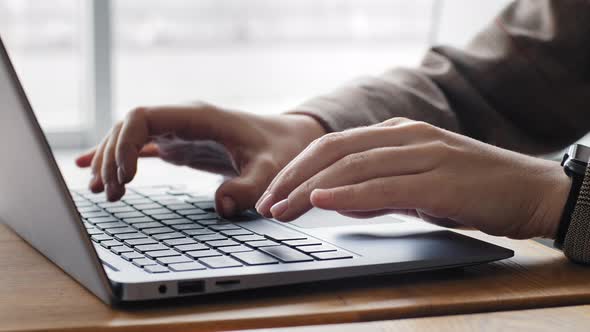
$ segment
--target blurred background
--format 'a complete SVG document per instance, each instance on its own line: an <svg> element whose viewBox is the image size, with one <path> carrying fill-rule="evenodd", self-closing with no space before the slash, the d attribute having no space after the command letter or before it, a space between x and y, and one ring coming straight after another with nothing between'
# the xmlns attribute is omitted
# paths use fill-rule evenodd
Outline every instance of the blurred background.
<svg viewBox="0 0 590 332"><path fill-rule="evenodd" d="M377 74L391 67L416 65L429 45L440 43L462 46L510 1L504 0L473 1L463 0L307 0L286 1L266 0L59 0L45 1L23 0L0 0L0 32L35 111L54 148L81 148L92 145L118 119L135 106L203 100L228 107L262 113L277 113L289 110L309 98L330 90L358 76Z"/></svg>

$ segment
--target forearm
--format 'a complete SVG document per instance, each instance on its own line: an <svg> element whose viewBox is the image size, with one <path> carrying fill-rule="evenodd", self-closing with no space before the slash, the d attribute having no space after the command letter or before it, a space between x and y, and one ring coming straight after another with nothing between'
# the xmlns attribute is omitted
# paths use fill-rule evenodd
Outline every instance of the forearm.
<svg viewBox="0 0 590 332"><path fill-rule="evenodd" d="M297 108L297 112L313 115L321 121L328 131L338 131L353 127L373 124L394 117L406 117L427 122L505 148L533 154L550 152L563 147L585 134L590 128L586 110L590 108L588 96L590 85L580 74L587 74L590 66L590 2L576 0L540 0L536 1L517 1L508 8L463 51L447 47L432 48L426 55L421 66L415 69L396 69L377 76L353 83L330 94L312 99Z"/></svg>

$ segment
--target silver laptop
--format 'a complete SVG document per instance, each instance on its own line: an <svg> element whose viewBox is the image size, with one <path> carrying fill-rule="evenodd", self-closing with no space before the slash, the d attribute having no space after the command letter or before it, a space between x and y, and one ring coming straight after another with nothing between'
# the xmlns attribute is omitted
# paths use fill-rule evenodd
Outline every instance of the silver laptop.
<svg viewBox="0 0 590 332"><path fill-rule="evenodd" d="M108 202L103 194L93 194L86 190L68 190L41 129L20 84L4 47L0 41L0 140L4 143L0 165L0 218L27 242L106 303L116 303L201 295L289 284L381 274L449 268L493 261L514 256L512 251L413 219L387 216L366 220L356 220L325 211L313 210L292 223L286 224L263 218L251 210L234 220L225 220L216 215L211 198L192 194L190 190L169 186L131 188L120 202Z"/></svg>

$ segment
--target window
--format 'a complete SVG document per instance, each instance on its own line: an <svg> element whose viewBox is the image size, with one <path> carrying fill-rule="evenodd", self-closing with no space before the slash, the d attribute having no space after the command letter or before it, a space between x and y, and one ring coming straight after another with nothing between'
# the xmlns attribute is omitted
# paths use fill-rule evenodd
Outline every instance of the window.
<svg viewBox="0 0 590 332"><path fill-rule="evenodd" d="M431 41L455 42L457 37L465 39L465 31L474 31L462 25L461 35L453 26L454 22L463 22L461 15L468 15L480 28L507 0L484 6L461 0L454 2L439 0L310 0L285 1L265 0L55 0L51 1L17 0L0 0L0 32L35 111L51 142L56 147L74 146L79 147L94 144L118 118L135 106L203 100L228 107L261 113L275 113L289 110L311 97L331 90L347 81L366 74L377 74L393 66L416 64Z"/></svg>
<svg viewBox="0 0 590 332"><path fill-rule="evenodd" d="M119 118L133 106L188 101L198 99L229 107L262 113L274 113L288 110L310 97L332 89L350 79L366 74L379 73L395 64L415 64L427 46L432 0L308 0L288 1L260 0L215 0L185 1L129 0L113 2L115 17L114 33L115 107Z"/></svg>
<svg viewBox="0 0 590 332"><path fill-rule="evenodd" d="M75 131L86 129L88 125L87 115L80 106L81 91L80 87L81 73L79 5L77 0L38 1L30 0L0 0L0 31L22 84L43 127L48 131Z"/></svg>

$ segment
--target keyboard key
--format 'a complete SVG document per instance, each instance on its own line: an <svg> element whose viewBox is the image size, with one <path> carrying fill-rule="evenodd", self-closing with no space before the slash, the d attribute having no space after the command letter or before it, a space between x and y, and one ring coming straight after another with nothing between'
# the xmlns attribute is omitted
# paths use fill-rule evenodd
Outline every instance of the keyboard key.
<svg viewBox="0 0 590 332"><path fill-rule="evenodd" d="M273 264L277 264L278 262L276 259L263 253L257 251L253 251L249 252L244 252L234 253L230 255L248 265L258 265Z"/></svg>
<svg viewBox="0 0 590 332"><path fill-rule="evenodd" d="M157 234L174 232L174 230L168 227L159 227L157 228L151 228L143 230L142 232L148 235Z"/></svg>
<svg viewBox="0 0 590 332"><path fill-rule="evenodd" d="M237 236L233 236L233 239L238 241L242 242L259 241L266 240L266 238L262 236L255 234L253 234L251 235Z"/></svg>
<svg viewBox="0 0 590 332"><path fill-rule="evenodd" d="M135 249L140 251L143 252L148 251L165 250L169 249L168 247L162 244L158 243L157 244L139 245L135 246Z"/></svg>
<svg viewBox="0 0 590 332"><path fill-rule="evenodd" d="M352 258L354 257L350 254L343 251L331 251L329 252L322 252L312 253L311 255L317 259L322 260L344 259Z"/></svg>
<svg viewBox="0 0 590 332"><path fill-rule="evenodd" d="M157 259L157 262L164 265L179 263L191 262L194 261L190 258L182 255L181 256L163 257Z"/></svg>
<svg viewBox="0 0 590 332"><path fill-rule="evenodd" d="M338 248L329 245L323 244L319 244L321 245L315 245L303 246L297 247L297 249L306 253L326 252L331 251L336 251L337 249Z"/></svg>
<svg viewBox="0 0 590 332"><path fill-rule="evenodd" d="M116 240L110 240L106 241L102 241L100 242L101 246L106 247L104 248L110 249L111 247L120 246L122 245L122 243Z"/></svg>
<svg viewBox="0 0 590 332"><path fill-rule="evenodd" d="M291 230L284 226L269 222L264 229L264 235L269 238L278 241L297 240L301 239L305 239L308 237L301 233ZM242 227L251 231L247 222L241 223Z"/></svg>
<svg viewBox="0 0 590 332"><path fill-rule="evenodd" d="M124 243L129 246L133 246L150 244L154 244L158 243L158 242L150 238L142 238L140 239L135 239L125 240Z"/></svg>
<svg viewBox="0 0 590 332"><path fill-rule="evenodd" d="M186 215L186 217L192 220L214 219L218 219L218 215L214 213L208 213L206 212L205 214L201 213L196 214ZM201 211L203 210L198 210Z"/></svg>
<svg viewBox="0 0 590 332"><path fill-rule="evenodd" d="M195 220L195 222L204 226L209 226L218 225L229 224L229 221L217 219L205 219L203 220Z"/></svg>
<svg viewBox="0 0 590 332"><path fill-rule="evenodd" d="M298 262L303 262L314 261L311 257L301 252L286 246L273 246L271 247L266 247L259 249L262 251L278 259L283 262L287 263Z"/></svg>
<svg viewBox="0 0 590 332"><path fill-rule="evenodd" d="M170 213L171 211L165 208L160 207L155 209L150 209L142 210L143 213L147 215L164 214Z"/></svg>
<svg viewBox="0 0 590 332"><path fill-rule="evenodd" d="M253 249L243 245L240 245L236 246L230 246L218 248L218 250L226 254L241 252L244 252L253 251Z"/></svg>
<svg viewBox="0 0 590 332"><path fill-rule="evenodd" d="M175 196L181 196L186 195L186 192L184 188L178 188L176 189L171 189L167 191L166 190L166 194L172 195Z"/></svg>
<svg viewBox="0 0 590 332"><path fill-rule="evenodd" d="M143 217L127 218L123 218L122 220L127 223L132 225L138 223L150 222L155 221L151 218L146 216L141 216Z"/></svg>
<svg viewBox="0 0 590 332"><path fill-rule="evenodd" d="M179 238L177 239L172 239L164 240L163 243L169 246L174 246L190 244L195 244L198 242L190 238Z"/></svg>
<svg viewBox="0 0 590 332"><path fill-rule="evenodd" d="M117 239L121 241L133 239L147 238L146 237L145 235L138 232L134 233L132 233L118 234L114 236Z"/></svg>
<svg viewBox="0 0 590 332"><path fill-rule="evenodd" d="M279 246L280 244L274 241L269 240L265 240L263 241L256 241L246 242L246 244L252 247L257 248L275 246Z"/></svg>
<svg viewBox="0 0 590 332"><path fill-rule="evenodd" d="M105 230L105 233L112 235L120 234L137 233L138 233L136 229L132 228L127 226L128 227L110 228Z"/></svg>
<svg viewBox="0 0 590 332"><path fill-rule="evenodd" d="M131 212L136 211L136 210L129 206L120 206L118 207L113 207L105 208L106 211L110 213L116 213L127 212Z"/></svg>
<svg viewBox="0 0 590 332"><path fill-rule="evenodd" d="M87 232L90 235L92 235L105 234L100 230L91 225L86 227ZM86 226L86 224L84 225Z"/></svg>
<svg viewBox="0 0 590 332"><path fill-rule="evenodd" d="M251 235L253 234L249 231L242 229L235 229L233 230L229 230L221 231L221 235L222 234L229 237L244 235Z"/></svg>
<svg viewBox="0 0 590 332"><path fill-rule="evenodd" d="M191 236L199 236L204 235L215 234L215 232L211 231L212 230L201 228L197 228L199 229L186 229L182 230L183 233L188 235Z"/></svg>
<svg viewBox="0 0 590 332"><path fill-rule="evenodd" d="M166 207L171 210L175 211L180 210L192 209L194 208L192 205L188 204L181 203L179 204L167 204Z"/></svg>
<svg viewBox="0 0 590 332"><path fill-rule="evenodd" d="M125 199L124 197L123 201L128 204L133 206L141 204L150 204L154 203L150 200L145 198L141 198Z"/></svg>
<svg viewBox="0 0 590 332"><path fill-rule="evenodd" d="M128 227L128 225L122 222L118 221L114 222L112 222L96 224L96 227L102 229L118 228L123 227Z"/></svg>
<svg viewBox="0 0 590 332"><path fill-rule="evenodd" d="M198 224L192 223L190 224L172 225L171 227L177 230L181 230L196 229L204 229L204 227Z"/></svg>
<svg viewBox="0 0 590 332"><path fill-rule="evenodd" d="M186 263L172 264L168 266L171 270L178 272L196 270L203 270L207 268L201 264L197 262L189 262L191 263Z"/></svg>
<svg viewBox="0 0 590 332"><path fill-rule="evenodd" d="M162 273L169 272L169 271L166 267L159 265L149 265L144 267L144 270L150 273Z"/></svg>
<svg viewBox="0 0 590 332"><path fill-rule="evenodd" d="M162 227L163 226L161 223L154 221L153 222L135 223L133 224L133 228L134 227L141 230L143 229L152 228Z"/></svg>
<svg viewBox="0 0 590 332"><path fill-rule="evenodd" d="M215 231L232 230L239 230L243 228L231 223L226 223L228 224L214 225L209 226L209 228L215 230Z"/></svg>
<svg viewBox="0 0 590 332"><path fill-rule="evenodd" d="M283 243L289 246L295 247L302 246L315 245L319 245L323 244L319 241L314 239L308 238L309 239L297 240L291 240L283 241Z"/></svg>
<svg viewBox="0 0 590 332"><path fill-rule="evenodd" d="M120 246L115 246L110 248L110 250L114 253L118 255L123 254L121 253L133 252L133 249L132 249L126 246L122 245Z"/></svg>
<svg viewBox="0 0 590 332"><path fill-rule="evenodd" d="M209 241L205 243L208 245L216 248L223 247L236 246L240 244L230 239L225 239L227 240L223 240Z"/></svg>
<svg viewBox="0 0 590 332"><path fill-rule="evenodd" d="M92 235L91 238L93 240L96 242L98 242L112 240L112 237L108 235L103 233L104 234L100 234Z"/></svg>
<svg viewBox="0 0 590 332"><path fill-rule="evenodd" d="M84 207L77 207L78 212L82 213L91 212L98 212L102 211L99 207L91 205L92 206Z"/></svg>
<svg viewBox="0 0 590 332"><path fill-rule="evenodd" d="M91 202L85 200L83 201L75 202L76 207L79 208L94 206L95 205Z"/></svg>
<svg viewBox="0 0 590 332"><path fill-rule="evenodd" d="M199 261L200 262L212 268L222 268L237 267L242 266L242 264L236 260L230 257L226 256L216 256L214 257L208 257L200 258Z"/></svg>
<svg viewBox="0 0 590 332"><path fill-rule="evenodd" d="M180 245L174 246L174 249L184 252L193 251L203 250L207 250L210 248L209 247L203 244L198 244L194 243L196 244L190 244Z"/></svg>
<svg viewBox="0 0 590 332"><path fill-rule="evenodd" d="M223 240L227 239L226 237L219 234L211 234L207 235L200 235L194 236L194 239L199 240L197 241L203 242L210 241Z"/></svg>
<svg viewBox="0 0 590 332"><path fill-rule="evenodd" d="M100 206L102 208L108 208L123 207L127 206L126 204L120 201L116 201L118 202L111 202L99 203L98 206Z"/></svg>
<svg viewBox="0 0 590 332"><path fill-rule="evenodd" d="M109 217L99 217L87 218L88 222L93 223L91 224L96 224L110 222L114 222L118 221L117 219L111 216L107 216Z"/></svg>
<svg viewBox="0 0 590 332"><path fill-rule="evenodd" d="M145 258L145 256L144 255L134 251L130 251L132 252L123 252L121 255L121 257L129 261L136 259Z"/></svg>
<svg viewBox="0 0 590 332"><path fill-rule="evenodd" d="M116 213L114 215L115 217L120 219L131 218L136 218L145 216L140 212L136 211L132 212L128 212Z"/></svg>
<svg viewBox="0 0 590 332"><path fill-rule="evenodd" d="M208 212L199 209L193 208L189 209L177 210L175 212L178 214L185 216L190 215L194 215L205 214Z"/></svg>
<svg viewBox="0 0 590 332"><path fill-rule="evenodd" d="M84 218L89 218L102 217L106 217L110 216L107 212L101 211L97 211L99 212L83 212L79 214Z"/></svg>
<svg viewBox="0 0 590 332"><path fill-rule="evenodd" d="M152 239L153 238L160 241L172 239L186 238L186 235L183 234L178 232L173 232L171 233L164 233L152 235Z"/></svg>
<svg viewBox="0 0 590 332"><path fill-rule="evenodd" d="M178 225L185 224L183 225L192 224L194 223L191 220L183 218L179 218L175 219L165 219L160 222L166 225Z"/></svg>
<svg viewBox="0 0 590 332"><path fill-rule="evenodd" d="M156 220L162 220L173 219L177 219L181 217L180 215L173 213L168 213L166 214L157 214L151 215L152 218Z"/></svg>
<svg viewBox="0 0 590 332"><path fill-rule="evenodd" d="M207 249L209 250L202 250L185 252L185 254L189 256L190 257L197 259L197 258L208 257L219 256L223 255L221 253L217 251L212 249Z"/></svg>
<svg viewBox="0 0 590 332"><path fill-rule="evenodd" d="M139 258L137 259L133 259L132 262L135 265L141 267L143 267L151 265L157 265L157 263L153 260L146 258Z"/></svg>
<svg viewBox="0 0 590 332"><path fill-rule="evenodd" d="M164 250L152 251L145 252L145 255L150 258L155 259L160 257L177 256L181 254L179 252L169 249L168 250Z"/></svg>
<svg viewBox="0 0 590 332"><path fill-rule="evenodd" d="M162 206L156 203L150 203L146 204L139 204L132 206L136 209L141 211L153 209L158 209L162 207Z"/></svg>
<svg viewBox="0 0 590 332"><path fill-rule="evenodd" d="M211 211L215 211L215 203L211 201L207 202L197 202L191 203L195 206L203 210L213 212Z"/></svg>

